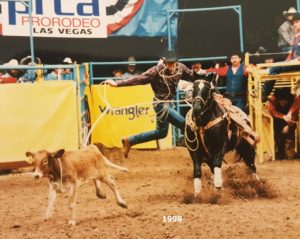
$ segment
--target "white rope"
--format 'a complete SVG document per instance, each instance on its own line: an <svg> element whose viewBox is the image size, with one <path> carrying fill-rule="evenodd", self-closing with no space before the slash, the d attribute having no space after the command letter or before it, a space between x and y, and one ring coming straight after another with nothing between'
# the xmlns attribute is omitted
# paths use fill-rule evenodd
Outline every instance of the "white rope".
<svg viewBox="0 0 300 239"><path fill-rule="evenodd" d="M62 169L62 165L61 160L59 157L58 159L60 167L60 178L61 190L62 194L64 191L63 182Z"/></svg>
<svg viewBox="0 0 300 239"><path fill-rule="evenodd" d="M197 134L195 131L193 131L195 136L196 137L192 140L188 138L187 131L187 123L185 126L184 136L185 140L185 143L187 147L190 151L195 152L199 147L199 142ZM190 147L188 143L193 143L195 142L197 143L195 148Z"/></svg>
<svg viewBox="0 0 300 239"><path fill-rule="evenodd" d="M99 116L92 126L85 139L84 140L83 147L86 147L88 143L89 138L91 134L99 122L104 116L111 108L109 105Z"/></svg>

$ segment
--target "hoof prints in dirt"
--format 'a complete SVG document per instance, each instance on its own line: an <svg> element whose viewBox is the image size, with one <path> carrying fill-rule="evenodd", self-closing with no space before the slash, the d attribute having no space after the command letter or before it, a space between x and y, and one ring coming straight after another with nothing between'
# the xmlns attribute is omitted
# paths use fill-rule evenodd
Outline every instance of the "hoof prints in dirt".
<svg viewBox="0 0 300 239"><path fill-rule="evenodd" d="M177 199L181 196L180 195L172 194L161 194L157 195L152 195L148 196L147 201L148 202L159 202L163 201L170 202L175 202L179 200Z"/></svg>
<svg viewBox="0 0 300 239"><path fill-rule="evenodd" d="M223 200L226 199L222 197L220 193L206 192L202 192L200 196L195 197L193 194L188 194L190 193L185 194L181 202L181 203L186 204L198 204L196 203L202 204L200 203L209 204L226 204L230 202L227 200Z"/></svg>

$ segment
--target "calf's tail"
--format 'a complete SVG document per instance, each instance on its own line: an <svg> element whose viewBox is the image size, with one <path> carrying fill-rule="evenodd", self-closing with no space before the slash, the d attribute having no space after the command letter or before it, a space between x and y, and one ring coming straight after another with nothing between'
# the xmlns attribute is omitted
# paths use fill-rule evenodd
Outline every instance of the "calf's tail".
<svg viewBox="0 0 300 239"><path fill-rule="evenodd" d="M106 166L110 166L111 167L119 170L123 172L129 172L129 170L125 167L120 166L113 163L103 155L103 159Z"/></svg>
<svg viewBox="0 0 300 239"><path fill-rule="evenodd" d="M103 159L105 165L108 166L109 166L115 169L119 170L123 172L131 172L125 167L124 167L117 165L113 163L107 158L103 155L99 148L95 145L92 145L92 146L96 151L100 153L100 154Z"/></svg>

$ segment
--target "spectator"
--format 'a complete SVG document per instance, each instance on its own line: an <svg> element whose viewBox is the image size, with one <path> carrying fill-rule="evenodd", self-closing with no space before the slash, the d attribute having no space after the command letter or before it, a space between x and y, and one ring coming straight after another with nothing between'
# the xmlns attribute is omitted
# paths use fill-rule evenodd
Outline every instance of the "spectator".
<svg viewBox="0 0 300 239"><path fill-rule="evenodd" d="M195 71L193 72L197 72L202 68L202 64L199 62L197 62L193 64L191 68Z"/></svg>
<svg viewBox="0 0 300 239"><path fill-rule="evenodd" d="M3 74L1 74L0 80L0 84L9 83L16 83L17 81L19 75L20 77L20 71L16 69L10 69L5 71L7 72ZM19 65L17 60L15 59L11 59L11 60L3 65L3 66L12 67L17 66Z"/></svg>
<svg viewBox="0 0 300 239"><path fill-rule="evenodd" d="M247 70L245 66L241 63L241 59L238 53L233 53L230 58L231 65L226 66L217 68L212 68L205 70L201 70L196 73L201 74L205 74L209 72L213 72L218 74L219 76L224 77L226 76L226 91L224 95L230 99L234 105L238 107L244 111L246 111L247 89Z"/></svg>
<svg viewBox="0 0 300 239"><path fill-rule="evenodd" d="M44 77L44 80L61 80L62 78L62 70L60 69L54 69Z"/></svg>
<svg viewBox="0 0 300 239"><path fill-rule="evenodd" d="M292 46L294 37L295 35L294 30L292 24L292 16L295 12L296 14L296 9L294 7L290 7L288 10L283 12L283 15L286 19L279 28L278 31L279 36L278 41L278 46L281 50L282 52L286 52L290 51Z"/></svg>
<svg viewBox="0 0 300 239"><path fill-rule="evenodd" d="M73 69L67 68L63 70L62 73L61 79L64 80L74 80L74 76L73 75L72 70ZM68 64L70 65L74 64L70 57L66 57L63 61L62 63L64 64Z"/></svg>
<svg viewBox="0 0 300 239"><path fill-rule="evenodd" d="M178 62L177 54L173 51L168 51L166 56L164 62L152 67L140 75L117 81L109 80L105 81L111 86L116 87L150 84L154 92L154 109L156 113L156 129L151 131L145 132L131 136L122 140L124 151L124 156L127 158L130 149L133 145L159 139L165 138L168 132L169 124L170 123L183 130L185 125L185 119L177 112L175 110L172 103L166 102L173 100L179 80L182 79L190 81L193 81L194 77L193 71L183 64Z"/></svg>
<svg viewBox="0 0 300 239"><path fill-rule="evenodd" d="M31 82L33 83L36 79L36 70L32 69L27 69L29 70L26 70L24 75L19 78L18 81L20 83L27 82ZM32 63L31 56L27 56L27 57L21 59L20 64L21 65L27 65L31 66L38 65L42 64L41 59L37 57L34 58L34 63Z"/></svg>
<svg viewBox="0 0 300 239"><path fill-rule="evenodd" d="M127 68L124 74L124 77L128 77L141 74L142 72L140 70L136 69L136 62L135 64L136 60L135 57L131 56L129 56L127 61L129 62L127 66Z"/></svg>
<svg viewBox="0 0 300 239"><path fill-rule="evenodd" d="M113 76L116 77L121 78L123 75L123 73L121 69L117 69L113 70Z"/></svg>
<svg viewBox="0 0 300 239"><path fill-rule="evenodd" d="M295 134L296 122L298 119L298 114L300 103L300 98L295 96L290 93L290 88L280 88L275 90L274 96L269 99L269 103L268 108L270 113L273 117L274 121L274 138L276 146L276 158L280 160L285 158L292 159L295 153L294 151L295 143Z"/></svg>
<svg viewBox="0 0 300 239"><path fill-rule="evenodd" d="M300 59L300 13L298 12L297 12L293 14L292 13L291 18L292 24L294 29L295 35L292 45L292 49L286 60L287 62L292 61L298 62ZM274 75L282 72L286 72L290 71L299 70L299 66L277 66L269 69L269 74Z"/></svg>

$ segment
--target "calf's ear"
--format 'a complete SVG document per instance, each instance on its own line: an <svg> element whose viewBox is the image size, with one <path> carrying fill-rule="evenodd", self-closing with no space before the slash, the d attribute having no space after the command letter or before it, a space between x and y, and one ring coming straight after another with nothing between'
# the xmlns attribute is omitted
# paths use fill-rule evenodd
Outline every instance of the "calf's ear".
<svg viewBox="0 0 300 239"><path fill-rule="evenodd" d="M59 150L54 153L55 157L55 158L59 158L62 157L65 151L65 149L61 149Z"/></svg>
<svg viewBox="0 0 300 239"><path fill-rule="evenodd" d="M27 157L33 156L33 153L28 151L29 152L24 153L26 154L26 158Z"/></svg>

